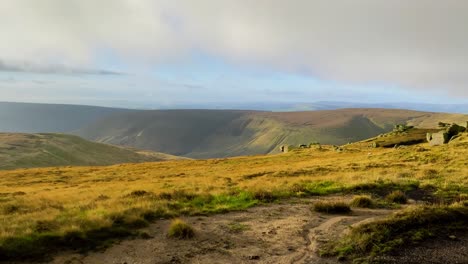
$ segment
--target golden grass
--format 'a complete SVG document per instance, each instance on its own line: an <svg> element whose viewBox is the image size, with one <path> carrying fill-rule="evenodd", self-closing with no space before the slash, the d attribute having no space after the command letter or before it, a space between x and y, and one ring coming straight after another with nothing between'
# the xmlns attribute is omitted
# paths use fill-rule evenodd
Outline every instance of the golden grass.
<svg viewBox="0 0 468 264"><path fill-rule="evenodd" d="M178 218L172 221L169 228L168 233L168 237L182 239L189 239L195 236L195 232L193 228L188 224L182 220Z"/></svg>
<svg viewBox="0 0 468 264"><path fill-rule="evenodd" d="M410 185L432 188L440 195L457 196L468 191L468 136L465 134L452 144L432 148L425 144L401 149L369 149L349 144L339 153L324 145L324 149L304 149L280 155L240 157L224 159L167 161L157 163L125 164L101 167L65 167L0 171L0 247L12 238L25 237L40 233L52 233L59 236L81 231L112 227L116 225L137 228L157 217L210 212L221 212L253 205L258 201L270 201L280 197L320 194L350 190L373 192L373 188L386 187L386 183ZM243 192L254 195L242 197ZM237 198L233 198L228 195L235 194Z"/></svg>
<svg viewBox="0 0 468 264"><path fill-rule="evenodd" d="M371 197L372 196L364 195L357 195L359 196L354 196L350 204L352 207L365 208L371 208L374 206L374 202Z"/></svg>

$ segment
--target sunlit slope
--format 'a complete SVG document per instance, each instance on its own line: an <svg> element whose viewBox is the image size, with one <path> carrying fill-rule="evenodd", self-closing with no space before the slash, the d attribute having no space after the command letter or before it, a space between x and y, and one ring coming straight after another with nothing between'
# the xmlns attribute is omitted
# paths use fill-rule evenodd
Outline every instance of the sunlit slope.
<svg viewBox="0 0 468 264"><path fill-rule="evenodd" d="M108 165L120 163L130 163L165 160L179 158L174 156L160 153L138 151L130 149L98 143L88 141L76 136L61 134L31 134L9 133L0 133L0 169L28 168L35 167L61 166L84 165Z"/></svg>
<svg viewBox="0 0 468 264"><path fill-rule="evenodd" d="M26 256L33 257L49 252L51 248L76 247L75 241L82 241L83 247L91 244L98 245L106 239L126 235L156 219L181 215L218 213L247 208L256 204L291 197L345 193L371 193L378 197L383 197L393 190L404 190L410 198L418 198L423 193L436 201L453 200L460 195L468 195L468 165L466 157L468 153L468 133L464 134L447 145L431 147L427 143L401 148L369 148L351 144L343 147L338 153L331 145L320 148L298 149L285 154L201 160L188 160L92 167L68 167L28 169L0 171L0 256L12 258Z"/></svg>
<svg viewBox="0 0 468 264"><path fill-rule="evenodd" d="M274 112L219 110L173 110L141 111L117 114L101 119L78 131L77 134L87 139L105 143L148 149L170 154L195 158L227 157L232 156L274 153L278 152L278 147L283 144L294 145L314 142L339 145L372 137L391 130L395 124L405 123L432 127L436 127L439 121L464 123L468 119L468 115L432 113L404 110L380 109L341 109L335 110L296 112Z"/></svg>
<svg viewBox="0 0 468 264"><path fill-rule="evenodd" d="M409 121L408 124L422 128L432 128L436 127L436 124L441 121L447 123L456 123L458 124L466 127L468 120L468 115L464 114L456 114L434 113L428 113L420 117L416 118L415 118Z"/></svg>

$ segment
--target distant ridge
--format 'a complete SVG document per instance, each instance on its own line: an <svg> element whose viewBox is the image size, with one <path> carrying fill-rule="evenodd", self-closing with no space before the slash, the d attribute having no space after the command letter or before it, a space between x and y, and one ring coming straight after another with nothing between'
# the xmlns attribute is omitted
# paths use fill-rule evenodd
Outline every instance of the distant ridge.
<svg viewBox="0 0 468 264"><path fill-rule="evenodd" d="M118 113L127 112L133 110L125 109L91 106L56 104L17 103L15 102L0 102L0 132L16 132L27 133L50 132L69 132L78 129L87 124L112 113Z"/></svg>
<svg viewBox="0 0 468 264"><path fill-rule="evenodd" d="M110 165L122 163L133 163L168 160L181 159L180 157L148 151L142 151L93 142L85 140L77 136L62 134L49 134L0 133L0 169L9 169L58 166L81 166Z"/></svg>
<svg viewBox="0 0 468 264"><path fill-rule="evenodd" d="M421 127L436 127L439 121L465 123L468 119L468 115L424 112L396 109L369 109L365 108L357 109L347 109L293 112L273 112L222 110L159 110L128 112L107 116L77 131L76 134L91 140L111 144L150 149L156 151L194 158L208 158L273 153L277 153L280 145L285 144L307 144L313 142L338 145L361 140L392 130L394 125L402 123L415 125Z"/></svg>
<svg viewBox="0 0 468 264"><path fill-rule="evenodd" d="M0 132L13 132L34 133L45 132L74 134L93 141L166 153L173 155L194 158L210 158L277 153L281 144L307 144L313 142L338 145L373 137L391 130L395 124L403 123L423 128L433 128L440 121L451 123L455 122L465 125L468 120L468 115L459 113L447 113L425 112L401 109L371 108L345 108L330 110L279 112L252 110L202 110L198 109L182 110L137 110L87 106L17 103L0 103ZM322 107L333 107L332 103L322 102Z"/></svg>

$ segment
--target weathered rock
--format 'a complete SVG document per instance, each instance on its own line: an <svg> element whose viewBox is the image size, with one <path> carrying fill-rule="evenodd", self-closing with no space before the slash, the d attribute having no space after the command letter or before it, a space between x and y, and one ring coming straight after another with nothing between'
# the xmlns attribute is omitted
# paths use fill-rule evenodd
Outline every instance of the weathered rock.
<svg viewBox="0 0 468 264"><path fill-rule="evenodd" d="M427 141L429 142L431 146L435 146L439 145L446 144L451 140L455 138L461 133L467 131L467 128L460 126L456 124L455 123L450 125L446 123L439 122L439 127L445 127L445 129L446 130L435 133L427 133L426 136Z"/></svg>
<svg viewBox="0 0 468 264"><path fill-rule="evenodd" d="M289 149L289 146L287 145L284 145L280 146L280 151L284 153L287 153Z"/></svg>
<svg viewBox="0 0 468 264"><path fill-rule="evenodd" d="M428 143L432 146L436 146L441 145L448 143L450 138L448 133L444 131L439 131L441 132L433 133L432 132L431 139Z"/></svg>
<svg viewBox="0 0 468 264"><path fill-rule="evenodd" d="M430 142L432 139L432 133L427 133L426 136L427 142Z"/></svg>

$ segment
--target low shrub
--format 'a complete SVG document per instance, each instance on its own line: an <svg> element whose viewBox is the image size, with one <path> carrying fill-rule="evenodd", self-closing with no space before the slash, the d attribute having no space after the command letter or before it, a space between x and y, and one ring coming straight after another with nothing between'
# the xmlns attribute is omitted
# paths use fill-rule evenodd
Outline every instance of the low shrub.
<svg viewBox="0 0 468 264"><path fill-rule="evenodd" d="M183 239L189 239L194 237L195 233L193 228L185 222L182 220L177 218L172 221L169 228L168 233L168 237L172 238Z"/></svg>

